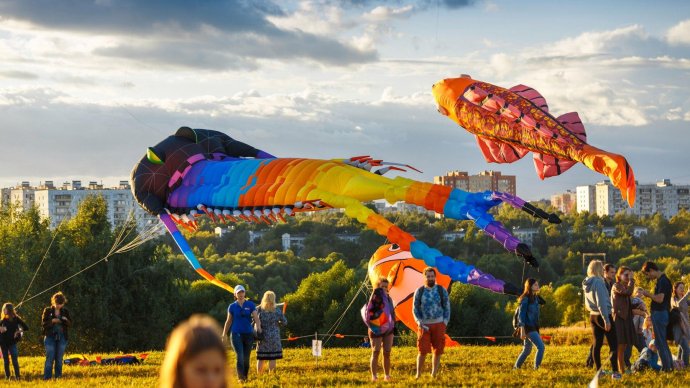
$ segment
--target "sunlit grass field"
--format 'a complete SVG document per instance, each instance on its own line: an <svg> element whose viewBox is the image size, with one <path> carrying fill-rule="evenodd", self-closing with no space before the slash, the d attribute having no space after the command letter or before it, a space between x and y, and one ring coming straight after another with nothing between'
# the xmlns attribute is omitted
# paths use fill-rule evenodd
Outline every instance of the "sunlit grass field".
<svg viewBox="0 0 690 388"><path fill-rule="evenodd" d="M503 346L464 346L448 349L443 357L441 374L434 379L427 374L418 380L414 379L416 350L412 347L394 347L393 352L393 383L378 382L378 386L410 387L415 386L529 386L547 387L556 386L586 386L592 379L594 371L583 366L588 345L558 346L547 346L542 368L538 371L532 370L533 354L520 371L513 371L512 366L521 348L518 344ZM371 385L368 369L369 349L357 348L325 348L317 364L309 349L285 349L285 359L278 362L278 374L256 377L254 358L249 382L243 385L247 387L269 387L338 386ZM122 366L63 366L63 379L58 383L41 381L43 361L42 357L19 357L24 381L17 382L0 380L0 386L17 387L152 387L157 385L157 374L164 355L162 352L151 352L148 359L142 365ZM648 372L624 376L622 383L628 386L670 386L681 387L690 385L690 370L670 373ZM621 385L607 376L599 380L602 386ZM234 355L229 351L230 369L234 374ZM230 386L240 386L233 374ZM608 353L608 348L604 347L602 354ZM85 355L90 359L95 359L93 355Z"/></svg>

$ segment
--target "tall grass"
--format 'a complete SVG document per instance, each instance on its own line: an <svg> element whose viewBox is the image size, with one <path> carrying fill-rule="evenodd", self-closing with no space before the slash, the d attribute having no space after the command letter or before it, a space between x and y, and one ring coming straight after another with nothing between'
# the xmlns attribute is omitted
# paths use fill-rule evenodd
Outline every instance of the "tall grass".
<svg viewBox="0 0 690 388"><path fill-rule="evenodd" d="M563 346L547 345L542 368L536 371L531 368L534 359L532 354L521 370L513 370L512 366L522 347L516 345L500 346L465 346L447 349L442 360L442 370L434 380L427 373L419 380L414 380L416 351L414 347L395 347L392 354L393 364L393 383L378 382L378 386L414 387L419 386L525 386L535 387L586 386L594 376L594 370L585 368L584 364L588 345L575 345ZM253 358L249 382L243 385L247 387L269 387L342 386L371 385L368 369L370 350L361 348L325 348L318 362L311 355L311 348L285 349L285 359L278 361L278 374L256 377ZM57 383L41 381L43 357L21 357L20 362L25 380L17 382L0 381L0 386L15 387L154 387L157 383L157 374L164 355L160 352L152 352L143 365L119 366L63 367L64 378ZM684 387L690 380L690 370L667 373L648 372L624 376L622 383L631 386L647 386L652 387L667 386ZM602 386L621 385L607 377L599 381ZM230 363L229 367L234 374L234 354L229 352ZM240 386L233 376L230 386ZM604 356L608 350L605 346L603 352ZM92 360L96 356L86 355ZM611 367L605 362L606 369Z"/></svg>

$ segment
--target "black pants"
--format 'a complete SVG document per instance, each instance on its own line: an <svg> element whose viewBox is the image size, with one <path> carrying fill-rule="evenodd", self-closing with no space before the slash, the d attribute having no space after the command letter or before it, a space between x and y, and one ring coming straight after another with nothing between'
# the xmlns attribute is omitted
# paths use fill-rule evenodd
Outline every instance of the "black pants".
<svg viewBox="0 0 690 388"><path fill-rule="evenodd" d="M612 317L609 317L609 322L611 322L611 328L607 333L604 328L604 321L602 317L598 315L590 315L590 321L594 338L594 342L591 348L591 356L593 359L594 364L597 370L601 370L601 348L603 345L604 337L606 337L610 350L610 354L609 358L613 372L618 372L617 355L617 343L615 330Z"/></svg>

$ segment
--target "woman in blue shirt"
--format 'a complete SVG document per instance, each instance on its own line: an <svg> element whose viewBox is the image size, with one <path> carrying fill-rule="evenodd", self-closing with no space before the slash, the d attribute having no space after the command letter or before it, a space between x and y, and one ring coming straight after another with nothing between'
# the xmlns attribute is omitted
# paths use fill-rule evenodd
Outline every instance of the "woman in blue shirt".
<svg viewBox="0 0 690 388"><path fill-rule="evenodd" d="M520 336L523 341L523 349L516 361L514 368L520 368L530 353L533 345L537 348L534 368L538 369L542 361L544 350L544 345L539 332L539 321L540 299L537 295L539 291L539 285L536 279L530 278L525 281L523 294L518 298L519 304L518 325L520 329Z"/></svg>
<svg viewBox="0 0 690 388"><path fill-rule="evenodd" d="M257 332L261 334L261 325L255 304L245 298L245 288L241 285L237 285L234 289L236 301L228 306L227 317L223 331L224 334L223 339L227 339L225 335L230 331L231 343L237 358L236 368L238 377L240 381L246 381L248 376L250 365L250 357L254 339L254 330L252 326L252 319L257 328Z"/></svg>

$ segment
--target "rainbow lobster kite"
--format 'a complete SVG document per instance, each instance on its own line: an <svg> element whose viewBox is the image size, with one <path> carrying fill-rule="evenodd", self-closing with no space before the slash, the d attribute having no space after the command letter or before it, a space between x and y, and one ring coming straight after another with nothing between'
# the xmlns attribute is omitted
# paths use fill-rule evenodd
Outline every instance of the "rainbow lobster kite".
<svg viewBox="0 0 690 388"><path fill-rule="evenodd" d="M508 250L522 257L533 266L538 265L529 248L512 235L487 212L502 201L552 223L561 222L556 215L547 213L510 194L489 191L474 193L399 177L392 179L380 175L391 169L401 169L400 165L363 158L324 160L296 158L278 158L233 139L221 132L183 127L174 134L151 148L133 169L131 179L134 196L142 207L160 218L188 260L199 274L213 283L232 292L232 288L214 277L203 269L176 225L192 229L196 227L195 217L206 214L215 220L269 222L300 212L334 208L344 209L346 215L357 220L439 271L462 283L495 281L491 275L481 273L472 266L453 259L432 248L361 203L385 198L390 204L400 201L421 206L457 220L471 220ZM375 172L369 171L375 166L385 166Z"/></svg>

